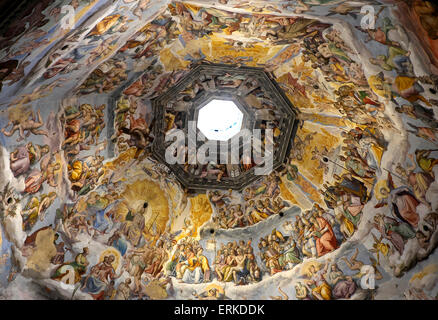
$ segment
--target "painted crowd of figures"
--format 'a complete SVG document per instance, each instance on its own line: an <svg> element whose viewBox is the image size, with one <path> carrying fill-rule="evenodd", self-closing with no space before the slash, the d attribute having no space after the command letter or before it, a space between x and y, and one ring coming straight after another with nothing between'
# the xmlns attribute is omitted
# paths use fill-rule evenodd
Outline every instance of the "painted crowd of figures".
<svg viewBox="0 0 438 320"><path fill-rule="evenodd" d="M366 249L378 280L382 279L382 268L395 277L402 277L420 261L426 261L437 245L438 220L437 207L438 122L435 113L438 103L438 76L420 71L416 42L408 36L402 21L391 15L390 7L384 6L376 12L375 29L363 29L355 18L360 8L343 1L296 1L292 4L241 5L238 10L226 0L218 2L230 10L204 7L173 1L149 23L137 26L129 37L120 37L125 33L146 13L152 1L119 0L133 10L107 13L88 30L80 28L69 33L64 44L53 47L38 65L31 62L50 43L51 31L43 26L61 17L50 1L38 2L34 15L23 11L23 17L0 42L11 47L0 52L0 91L11 96L1 117L1 142L7 152L11 183L1 193L2 231L10 219L17 219L25 240L19 250L28 261L40 250L43 234L52 234L54 251L49 256L50 281L74 285L76 290L95 299L125 299L150 297L154 285L164 298L171 294L173 283L195 284L215 281L248 286L296 268L303 272L294 287L297 299L348 299L356 296L370 298L359 287L360 271L365 262L359 260L357 251L334 261L326 258L352 239L358 230L370 230ZM268 225L269 233L253 235L259 241L230 239L212 248L195 234L182 236L182 232L171 232L173 220L161 231L153 222L155 211L146 201L138 209L122 195L123 175L130 170L147 171L143 161L149 158L155 123L150 100L157 97L176 84L194 65L211 62L263 67L275 79L299 111L300 127L286 162L278 170L238 192L210 190L205 194L213 211L206 221L222 232L236 232ZM261 126L274 131L274 146L281 133L278 111L254 79L223 75L197 80L165 108L166 132L183 128L186 108L201 92L219 88L235 89L243 94L261 120ZM412 21L424 35L424 50L432 65L437 65L437 9L430 1L408 1L400 5L417 19ZM282 12L304 13L322 7L337 17L349 14L355 21L350 31L358 41L348 41L348 34L321 19L283 16ZM219 182L229 174L225 165L213 163L204 166L187 164L183 168L189 174ZM61 101L55 106L42 106L53 93L63 91L75 94L75 103ZM162 171L152 170L151 178L171 185L173 177ZM302 210L289 221L271 224L295 206ZM8 280L13 281L22 268L12 260ZM21 83L28 91L10 95ZM178 187L184 195L182 202L192 198L190 192ZM9 231L4 238L12 243L18 242ZM71 0L72 7L83 8L83 2ZM241 163L240 171L250 170L254 166ZM94 103L96 97L105 97L108 102ZM27 29L27 37L14 41ZM114 159L106 159L106 154L115 154ZM21 192L12 192L21 184Z"/></svg>

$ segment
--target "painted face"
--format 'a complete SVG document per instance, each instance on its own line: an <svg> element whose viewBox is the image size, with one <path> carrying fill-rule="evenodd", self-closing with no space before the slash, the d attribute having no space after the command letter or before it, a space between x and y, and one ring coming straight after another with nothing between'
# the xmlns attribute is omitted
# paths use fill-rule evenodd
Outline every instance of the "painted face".
<svg viewBox="0 0 438 320"><path fill-rule="evenodd" d="M382 188L381 187L380 192L383 196L387 196L389 193L387 189L386 188Z"/></svg>
<svg viewBox="0 0 438 320"><path fill-rule="evenodd" d="M417 183L416 178L416 177L415 173L411 173L409 176L409 182L411 185L415 185Z"/></svg>
<svg viewBox="0 0 438 320"><path fill-rule="evenodd" d="M332 56L332 52L330 51L329 46L327 43L323 43L325 44L321 44L318 48L319 53L325 58L330 58Z"/></svg>

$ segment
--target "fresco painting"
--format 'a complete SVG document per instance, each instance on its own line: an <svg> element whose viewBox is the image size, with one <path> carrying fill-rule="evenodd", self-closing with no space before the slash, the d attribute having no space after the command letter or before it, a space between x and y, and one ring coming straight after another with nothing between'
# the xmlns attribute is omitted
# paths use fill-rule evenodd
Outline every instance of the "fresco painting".
<svg viewBox="0 0 438 320"><path fill-rule="evenodd" d="M438 63L438 7L430 1L350 1L346 0L258 1L153 1L135 0L99 1L56 0L39 2L32 12L25 11L0 42L0 84L1 202L0 296L5 299L78 299L93 300L194 299L354 300L437 299L438 189L438 116ZM220 88L243 90L252 113L266 117L263 128L274 128L274 144L282 136L278 106L270 102L270 93L260 89L256 81L226 75L197 82L173 98L177 101L163 110L167 127L157 127L160 120L153 106L154 100L170 90L201 64L260 68L274 80L297 111L298 126L283 164L240 190L229 188L193 190L181 183L172 170L152 155L157 130L170 131L184 127L187 106L203 93ZM217 163L202 169L187 164L184 169L191 174L219 181L230 176L230 169ZM375 27L364 27L361 6L374 7ZM74 27L66 30L62 6L74 7ZM361 286L365 268L375 276L375 288ZM249 172L254 165L243 166Z"/></svg>

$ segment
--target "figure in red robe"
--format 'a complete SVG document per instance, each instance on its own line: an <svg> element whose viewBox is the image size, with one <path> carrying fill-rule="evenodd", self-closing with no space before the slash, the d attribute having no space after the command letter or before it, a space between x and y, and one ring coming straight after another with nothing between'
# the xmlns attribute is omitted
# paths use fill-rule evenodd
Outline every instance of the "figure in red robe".
<svg viewBox="0 0 438 320"><path fill-rule="evenodd" d="M322 256L334 250L338 247L337 241L335 235L329 222L321 216L316 217L316 226L319 233L316 238L316 246L318 257Z"/></svg>

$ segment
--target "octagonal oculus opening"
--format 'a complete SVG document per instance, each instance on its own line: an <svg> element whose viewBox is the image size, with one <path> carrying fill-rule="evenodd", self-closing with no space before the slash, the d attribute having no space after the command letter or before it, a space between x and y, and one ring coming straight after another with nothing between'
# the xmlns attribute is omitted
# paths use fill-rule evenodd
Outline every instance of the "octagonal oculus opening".
<svg viewBox="0 0 438 320"><path fill-rule="evenodd" d="M233 101L221 100L216 99L211 101L199 110L197 125L198 129L203 133L206 138L210 140L227 141L235 135L240 132L242 126L243 114L235 104Z"/></svg>

